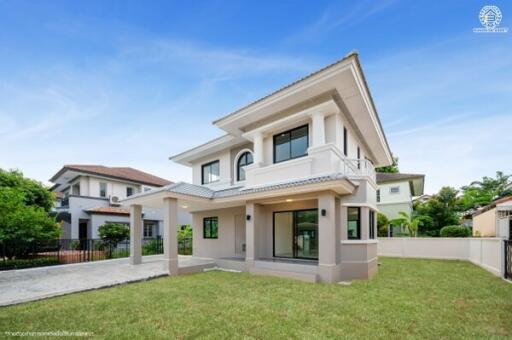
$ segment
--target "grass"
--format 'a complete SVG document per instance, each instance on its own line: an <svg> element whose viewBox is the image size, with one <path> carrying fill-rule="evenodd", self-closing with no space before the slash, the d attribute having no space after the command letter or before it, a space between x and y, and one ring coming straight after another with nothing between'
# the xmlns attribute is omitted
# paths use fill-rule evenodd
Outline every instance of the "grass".
<svg viewBox="0 0 512 340"><path fill-rule="evenodd" d="M82 331L94 333L95 337L120 338L243 338L335 338L340 337L363 338L471 338L512 337L512 285L467 262L409 259L380 258L379 274L373 280L355 282L350 286L302 283L291 280L252 275L244 273L212 272L186 276L170 277L94 291L76 294L15 306L0 308L0 339L5 331Z"/></svg>

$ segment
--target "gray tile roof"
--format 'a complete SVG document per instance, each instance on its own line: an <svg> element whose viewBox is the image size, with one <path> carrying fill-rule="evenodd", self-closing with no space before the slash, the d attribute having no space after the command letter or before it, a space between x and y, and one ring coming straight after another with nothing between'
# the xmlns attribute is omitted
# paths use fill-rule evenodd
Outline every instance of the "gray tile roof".
<svg viewBox="0 0 512 340"><path fill-rule="evenodd" d="M345 179L346 175L339 173L326 175L294 180L275 183L263 186L249 188L245 189L242 186L219 190L213 190L203 186L191 184L183 182L174 183L157 189L131 196L130 198L140 197L155 193L164 191L186 195L209 199L220 198L224 198L238 196L260 192L276 190L305 185Z"/></svg>

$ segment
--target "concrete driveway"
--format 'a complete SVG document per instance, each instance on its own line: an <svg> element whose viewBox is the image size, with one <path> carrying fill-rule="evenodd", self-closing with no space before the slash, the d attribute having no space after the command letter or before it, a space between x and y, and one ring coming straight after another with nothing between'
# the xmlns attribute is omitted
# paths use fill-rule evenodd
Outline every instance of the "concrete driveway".
<svg viewBox="0 0 512 340"><path fill-rule="evenodd" d="M30 301L77 292L106 287L126 283L140 281L167 275L164 269L162 254L154 256L144 256L142 265L130 266L128 258L73 264L62 265L0 272L0 306L15 304ZM196 258L189 256L179 256L179 269L185 273L201 271L205 268L214 266L214 262L207 259Z"/></svg>

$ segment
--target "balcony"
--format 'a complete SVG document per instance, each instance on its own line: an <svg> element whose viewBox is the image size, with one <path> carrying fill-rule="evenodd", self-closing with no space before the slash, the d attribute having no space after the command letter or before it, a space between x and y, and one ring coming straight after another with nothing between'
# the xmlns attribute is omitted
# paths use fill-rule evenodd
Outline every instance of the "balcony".
<svg viewBox="0 0 512 340"><path fill-rule="evenodd" d="M297 179L307 178L322 175L338 173L346 174L350 179L359 179L366 178L376 182L374 165L369 161L365 159L350 159L345 157L336 145L330 143L314 147L310 147L306 156L288 161L266 165L256 163L246 167L247 187L257 186Z"/></svg>

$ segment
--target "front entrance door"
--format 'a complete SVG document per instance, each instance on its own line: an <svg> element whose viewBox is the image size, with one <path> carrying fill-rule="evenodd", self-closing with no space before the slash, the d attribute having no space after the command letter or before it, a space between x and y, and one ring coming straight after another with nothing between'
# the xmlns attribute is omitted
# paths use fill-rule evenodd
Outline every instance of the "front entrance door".
<svg viewBox="0 0 512 340"><path fill-rule="evenodd" d="M235 253L237 256L241 256L245 255L246 233L246 228L244 215L235 215Z"/></svg>
<svg viewBox="0 0 512 340"><path fill-rule="evenodd" d="M85 249L87 248L88 228L88 222L86 221L80 221L79 224L79 235L80 247L81 249Z"/></svg>
<svg viewBox="0 0 512 340"><path fill-rule="evenodd" d="M299 258L306 259L318 259L318 209L312 209L310 210L287 211L281 212L274 212L274 223L273 227L274 253L275 257Z"/></svg>

